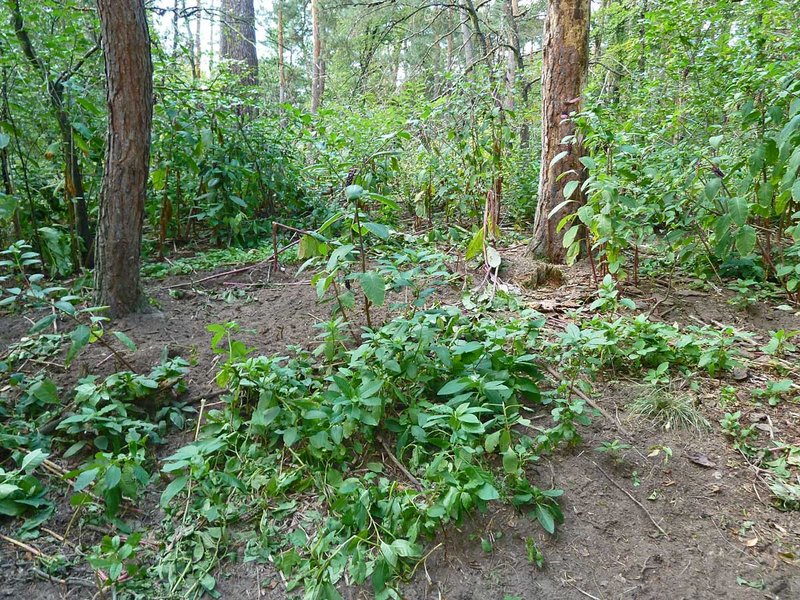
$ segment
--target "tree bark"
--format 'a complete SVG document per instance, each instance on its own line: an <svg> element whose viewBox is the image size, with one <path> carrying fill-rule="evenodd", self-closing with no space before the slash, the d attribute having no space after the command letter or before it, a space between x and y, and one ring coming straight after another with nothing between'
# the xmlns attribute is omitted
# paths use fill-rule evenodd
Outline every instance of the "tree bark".
<svg viewBox="0 0 800 600"><path fill-rule="evenodd" d="M462 18L461 29L465 62L465 71L468 71L472 69L474 65L474 51L472 41L472 34L468 22L470 17L464 18L460 14L458 18Z"/></svg>
<svg viewBox="0 0 800 600"><path fill-rule="evenodd" d="M583 179L584 168L579 159L582 154L581 141L575 138L575 127L568 114L581 110L581 99L588 73L590 0L549 0L544 30L542 77L542 147L539 195L530 250L535 256L548 259L551 263L564 264L568 250L563 247L563 231L557 232L558 222L567 214L573 213L583 200L578 189L572 196L577 202L550 214L557 205L564 201L563 190L568 181ZM554 161L562 151L566 153L561 159ZM565 137L573 141L563 143Z"/></svg>
<svg viewBox="0 0 800 600"><path fill-rule="evenodd" d="M446 70L447 74L452 72L454 64L454 57L455 53L454 49L453 24L453 8L447 8L447 20L446 25L448 33L447 37Z"/></svg>
<svg viewBox="0 0 800 600"><path fill-rule="evenodd" d="M96 254L95 285L96 303L110 307L111 317L118 317L133 312L145 311L148 307L140 281L141 242L149 163L153 104L152 66L149 33L143 0L97 0L101 26L107 85L108 129L105 167L102 185Z"/></svg>
<svg viewBox="0 0 800 600"><path fill-rule="evenodd" d="M202 0L197 0L197 11L195 17L194 48L194 77L199 79L201 75L202 45L201 32L202 17L203 9Z"/></svg>
<svg viewBox="0 0 800 600"><path fill-rule="evenodd" d="M215 25L216 21L215 8L215 0L209 0L209 29L210 31L208 44L209 48L209 69L213 68L215 61Z"/></svg>
<svg viewBox="0 0 800 600"><path fill-rule="evenodd" d="M311 0L312 34L312 44L313 48L312 57L312 85L311 112L316 113L321 105L324 91L324 65L322 59L322 46L320 26L318 0Z"/></svg>
<svg viewBox="0 0 800 600"><path fill-rule="evenodd" d="M12 15L12 26L25 56L34 69L38 72L46 87L50 103L56 118L61 136L61 142L65 165L64 174L65 200L68 204L68 211L73 214L77 233L84 245L83 252L84 262L91 263L91 251L92 241L81 168L70 118L66 111L63 99L64 85L78 68L63 73L54 79L45 63L37 54L26 29L20 8L19 0L13 0L9 5ZM78 64L77 67L94 52L90 51Z"/></svg>
<svg viewBox="0 0 800 600"><path fill-rule="evenodd" d="M515 103L515 94L517 71L522 71L523 64L522 64L519 32L517 21L519 10L517 0L506 0L504 5L505 13L508 29L508 40L507 59L506 82L507 87L506 108L513 111Z"/></svg>
<svg viewBox="0 0 800 600"><path fill-rule="evenodd" d="M240 76L240 82L245 85L252 86L256 85L258 80L258 62L256 50L255 23L255 14L253 0L222 0L220 12L221 16L220 33L220 58L235 61L231 69Z"/></svg>

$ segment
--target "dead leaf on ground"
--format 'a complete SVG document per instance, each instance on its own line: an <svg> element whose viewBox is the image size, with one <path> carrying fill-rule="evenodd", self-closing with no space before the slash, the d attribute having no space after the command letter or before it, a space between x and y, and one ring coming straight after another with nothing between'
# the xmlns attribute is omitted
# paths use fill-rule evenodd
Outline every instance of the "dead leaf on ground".
<svg viewBox="0 0 800 600"><path fill-rule="evenodd" d="M698 465L708 468L713 468L717 464L710 460L707 455L697 452L688 452L686 456L689 461Z"/></svg>

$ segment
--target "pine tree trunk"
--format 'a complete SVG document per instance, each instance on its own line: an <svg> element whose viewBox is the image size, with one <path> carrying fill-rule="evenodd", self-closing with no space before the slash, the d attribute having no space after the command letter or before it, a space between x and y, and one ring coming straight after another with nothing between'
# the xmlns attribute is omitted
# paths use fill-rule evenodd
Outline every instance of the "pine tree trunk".
<svg viewBox="0 0 800 600"><path fill-rule="evenodd" d="M515 103L515 94L517 71L522 71L522 67L520 41L517 19L519 11L517 0L506 0L504 7L507 24L509 33L508 38L507 61L506 84L507 86L506 109L513 110Z"/></svg>
<svg viewBox="0 0 800 600"><path fill-rule="evenodd" d="M197 11L195 16L194 49L194 77L199 79L201 75L202 43L201 30L203 6L201 0L197 0Z"/></svg>
<svg viewBox="0 0 800 600"><path fill-rule="evenodd" d="M324 65L322 62L322 47L319 16L319 11L318 0L311 0L312 34L312 43L313 47L312 58L312 83L311 112L316 113L321 105L324 89Z"/></svg>
<svg viewBox="0 0 800 600"><path fill-rule="evenodd" d="M108 129L105 167L102 185L96 254L95 285L96 303L110 307L111 316L116 317L148 309L140 280L141 241L149 163L153 103L152 68L148 27L143 0L98 0L107 85Z"/></svg>
<svg viewBox="0 0 800 600"><path fill-rule="evenodd" d="M240 75L240 82L245 85L252 86L257 85L258 65L256 49L255 26L255 14L253 0L222 0L221 11L222 22L220 28L221 33L220 42L220 55L222 59L235 61L231 68L233 72Z"/></svg>
<svg viewBox="0 0 800 600"><path fill-rule="evenodd" d="M172 20L172 53L173 57L176 57L180 46L180 31L179 20L181 12L180 0L174 0ZM185 7L185 0L184 2L184 9Z"/></svg>
<svg viewBox="0 0 800 600"><path fill-rule="evenodd" d="M588 72L590 0L549 0L544 30L542 78L542 147L539 195L530 250L535 256L548 259L551 263L564 264L567 250L562 246L564 230L557 232L557 225L566 214L574 213L582 200L579 190L571 197L577 201L550 215L554 208L564 200L563 190L568 181L582 178L584 169L580 161L582 149L579 139L569 143L562 143L563 138L575 135L575 126L569 118L569 113L580 110L581 100ZM562 151L567 153L559 160L553 161Z"/></svg>
<svg viewBox="0 0 800 600"><path fill-rule="evenodd" d="M454 57L455 53L454 49L455 45L453 35L453 8L447 8L447 21L446 26L448 31L447 40L446 69L447 73L451 73L454 66Z"/></svg>
<svg viewBox="0 0 800 600"><path fill-rule="evenodd" d="M474 51L472 41L472 33L468 23L469 17L465 18L459 14L459 18L462 18L461 29L465 62L465 71L471 70L474 66Z"/></svg>

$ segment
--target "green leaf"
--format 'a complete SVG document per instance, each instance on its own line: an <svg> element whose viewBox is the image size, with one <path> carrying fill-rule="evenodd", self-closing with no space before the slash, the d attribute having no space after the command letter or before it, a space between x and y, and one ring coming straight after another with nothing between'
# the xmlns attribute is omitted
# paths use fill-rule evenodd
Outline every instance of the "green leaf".
<svg viewBox="0 0 800 600"><path fill-rule="evenodd" d="M484 246L484 231L481 227L472 238L466 250L465 260L468 261L482 253Z"/></svg>
<svg viewBox="0 0 800 600"><path fill-rule="evenodd" d="M32 335L40 332L49 327L56 319L56 314L52 314L44 317L38 320L29 331L29 334Z"/></svg>
<svg viewBox="0 0 800 600"><path fill-rule="evenodd" d="M77 493L82 490L92 483L93 483L99 471L99 468L94 468L83 471L79 474L74 484L74 489Z"/></svg>
<svg viewBox="0 0 800 600"><path fill-rule="evenodd" d="M49 454L40 449L36 449L27 454L22 461L20 469L29 474L46 460Z"/></svg>
<svg viewBox="0 0 800 600"><path fill-rule="evenodd" d="M397 562L397 555L394 548L384 542L381 542L380 550L383 556L389 565L396 568Z"/></svg>
<svg viewBox="0 0 800 600"><path fill-rule="evenodd" d="M737 250L742 257L745 257L750 255L755 247L757 239L756 238L756 231L751 225L745 225L737 233L735 242Z"/></svg>
<svg viewBox="0 0 800 600"><path fill-rule="evenodd" d="M122 332L118 331L114 331L113 333L116 338L131 351L136 351L136 345L127 335Z"/></svg>
<svg viewBox="0 0 800 600"><path fill-rule="evenodd" d="M487 483L478 490L477 495L480 499L487 501L496 500L500 498L499 493L495 487L488 483Z"/></svg>
<svg viewBox="0 0 800 600"><path fill-rule="evenodd" d="M747 201L744 197L734 196L729 199L728 208L734 223L740 226L745 225L748 217L749 210Z"/></svg>
<svg viewBox="0 0 800 600"><path fill-rule="evenodd" d="M116 487L120 483L121 477L121 471L119 467L115 465L111 465L107 470L105 476L105 488L108 490Z"/></svg>
<svg viewBox="0 0 800 600"><path fill-rule="evenodd" d="M395 539L391 545L397 556L404 557L412 557L419 556L420 552L418 547L405 539Z"/></svg>
<svg viewBox="0 0 800 600"><path fill-rule="evenodd" d="M563 151L554 156L554 157L549 164L549 168L551 168L569 154L569 151Z"/></svg>
<svg viewBox="0 0 800 600"><path fill-rule="evenodd" d="M0 500L4 499L17 491L21 489L17 485L6 483L2 483L0 486Z"/></svg>
<svg viewBox="0 0 800 600"><path fill-rule="evenodd" d="M176 478L167 486L162 494L160 501L160 505L162 508L166 508L174 497L184 489L188 483L188 476L183 475Z"/></svg>
<svg viewBox="0 0 800 600"><path fill-rule="evenodd" d="M59 400L57 392L57 388L55 383L49 379L45 379L35 383L29 388L28 393L33 397L42 402L50 404L58 404Z"/></svg>
<svg viewBox="0 0 800 600"><path fill-rule="evenodd" d="M510 448L504 452L502 461L503 463L503 467L506 473L513 474L517 472L519 465L519 460L516 452Z"/></svg>
<svg viewBox="0 0 800 600"><path fill-rule="evenodd" d="M462 378L460 379L450 381L440 388L436 395L440 396L457 394L470 386L471 381L467 378Z"/></svg>
<svg viewBox="0 0 800 600"><path fill-rule="evenodd" d="M719 148L724 136L722 135L717 135L719 136L714 136L709 139L710 146L715 150Z"/></svg>
<svg viewBox="0 0 800 600"><path fill-rule="evenodd" d="M381 275L374 271L369 271L360 275L360 280L362 289L366 297L376 306L383 306L385 299L385 283Z"/></svg>
<svg viewBox="0 0 800 600"><path fill-rule="evenodd" d="M487 453L493 453L498 446L501 432L500 430L499 430L486 436L484 443L484 447Z"/></svg>
<svg viewBox="0 0 800 600"><path fill-rule="evenodd" d="M352 201L361 198L364 194L364 190L362 186L358 185L349 185L345 190L345 194L347 199Z"/></svg>
<svg viewBox="0 0 800 600"><path fill-rule="evenodd" d="M565 199L570 199L580 184L580 181L576 180L572 180L567 182L564 188L563 194Z"/></svg>
<svg viewBox="0 0 800 600"><path fill-rule="evenodd" d="M65 358L65 363L68 367L77 355L88 343L91 337L91 328L86 325L78 325L70 334L70 338L72 342Z"/></svg>
<svg viewBox="0 0 800 600"><path fill-rule="evenodd" d="M535 508L535 515L538 521L541 525L548 533L553 534L555 531L555 522L553 517L549 510L543 505L537 504Z"/></svg>
<svg viewBox="0 0 800 600"><path fill-rule="evenodd" d="M721 187L722 183L722 179L718 177L713 177L708 180L705 186L705 195L708 200L713 200L718 193Z"/></svg>
<svg viewBox="0 0 800 600"><path fill-rule="evenodd" d="M548 219L551 219L564 208L570 204L574 203L577 201L568 199L557 204L554 208L549 211L548 215ZM570 215L566 215L567 218Z"/></svg>
<svg viewBox="0 0 800 600"><path fill-rule="evenodd" d="M348 254L354 250L354 245L350 244L346 244L336 248L336 249L332 251L327 264L326 269L328 272L332 272L340 261L345 260Z"/></svg>
<svg viewBox="0 0 800 600"><path fill-rule="evenodd" d="M327 248L326 244L320 242L311 235L304 235L301 239L298 246L298 259L305 259L323 255L321 251L322 248Z"/></svg>
<svg viewBox="0 0 800 600"><path fill-rule="evenodd" d="M563 241L563 247L568 248L572 245L581 227L577 225L572 225L567 231L564 236Z"/></svg>
<svg viewBox="0 0 800 600"><path fill-rule="evenodd" d="M400 208L399 204L392 199L386 196L372 192L368 192L367 197L372 200L375 200L394 210L399 210Z"/></svg>
<svg viewBox="0 0 800 600"><path fill-rule="evenodd" d="M362 224L364 228L375 235L382 240L386 240L390 238L390 233L388 227L380 223L370 222L364 222Z"/></svg>
<svg viewBox="0 0 800 600"><path fill-rule="evenodd" d="M214 577L207 572L200 580L200 584L205 590L210 591L214 589L216 585L216 581Z"/></svg>

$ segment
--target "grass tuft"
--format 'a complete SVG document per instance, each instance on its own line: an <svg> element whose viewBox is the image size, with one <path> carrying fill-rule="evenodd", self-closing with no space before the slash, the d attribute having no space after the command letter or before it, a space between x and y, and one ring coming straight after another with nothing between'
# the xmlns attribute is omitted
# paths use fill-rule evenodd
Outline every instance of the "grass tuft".
<svg viewBox="0 0 800 600"><path fill-rule="evenodd" d="M697 408L694 400L690 395L680 391L664 387L654 388L648 386L643 389L643 393L637 396L627 407L632 417L651 421L665 430L683 429L691 431L706 431L710 429L710 424Z"/></svg>

